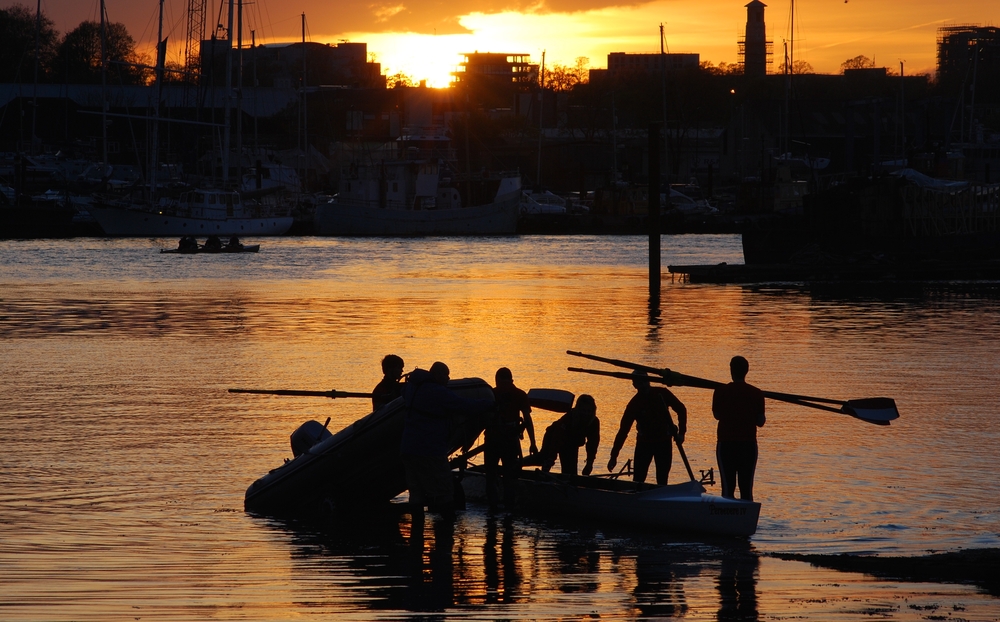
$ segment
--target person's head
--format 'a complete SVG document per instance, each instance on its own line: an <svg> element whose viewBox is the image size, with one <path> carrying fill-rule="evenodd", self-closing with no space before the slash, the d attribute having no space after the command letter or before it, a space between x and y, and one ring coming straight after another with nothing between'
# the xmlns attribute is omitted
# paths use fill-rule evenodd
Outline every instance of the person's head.
<svg viewBox="0 0 1000 622"><path fill-rule="evenodd" d="M509 368L500 367L495 374L496 387L513 385L513 380L512 373Z"/></svg>
<svg viewBox="0 0 1000 622"><path fill-rule="evenodd" d="M397 379L401 377L404 367L404 362L402 358L393 354L389 354L384 357L381 362L381 367L385 376Z"/></svg>
<svg viewBox="0 0 1000 622"><path fill-rule="evenodd" d="M749 369L749 363L743 356L734 356L730 362L730 368L733 381L738 382L744 381Z"/></svg>
<svg viewBox="0 0 1000 622"><path fill-rule="evenodd" d="M429 370L430 376L430 380L438 384L446 385L450 378L450 371L447 365L442 362L434 362Z"/></svg>
<svg viewBox="0 0 1000 622"><path fill-rule="evenodd" d="M588 394L582 394L577 399L575 409L579 415L581 415L584 420L589 420L589 418L596 416L596 403L593 397Z"/></svg>
<svg viewBox="0 0 1000 622"><path fill-rule="evenodd" d="M637 390L642 390L650 388L650 384L648 375L645 371L639 370L635 370L631 373L633 386Z"/></svg>

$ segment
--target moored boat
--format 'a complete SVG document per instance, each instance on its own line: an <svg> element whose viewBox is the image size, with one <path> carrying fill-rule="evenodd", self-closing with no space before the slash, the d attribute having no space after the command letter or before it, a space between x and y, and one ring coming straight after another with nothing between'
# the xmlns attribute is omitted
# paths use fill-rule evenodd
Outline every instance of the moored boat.
<svg viewBox="0 0 1000 622"><path fill-rule="evenodd" d="M178 200L162 198L157 204L119 200L95 200L87 209L108 236L167 236L206 235L230 236L234 235L275 236L285 234L292 226L293 218L286 210L264 205L250 204L242 201L239 193L221 190L195 190L181 194Z"/></svg>
<svg viewBox="0 0 1000 622"><path fill-rule="evenodd" d="M393 143L385 145L377 161L374 157L358 158L344 171L336 196L329 202L318 206L315 215L316 232L320 235L343 236L495 235L515 233L522 197L520 175L512 172L491 173L486 171L459 174L454 152L446 135L433 132L429 134L406 134Z"/></svg>
<svg viewBox="0 0 1000 622"><path fill-rule="evenodd" d="M293 453L297 454L250 485L245 494L245 509L250 512L274 516L300 516L326 511L350 512L388 502L407 489L404 470L399 454L406 409L403 398L397 399L332 435L319 422L309 421L292 434ZM472 444L483 430L484 421L481 413L468 413L455 418L450 443L452 452ZM448 387L463 398L493 400L492 388L484 381L477 378L450 380Z"/></svg>

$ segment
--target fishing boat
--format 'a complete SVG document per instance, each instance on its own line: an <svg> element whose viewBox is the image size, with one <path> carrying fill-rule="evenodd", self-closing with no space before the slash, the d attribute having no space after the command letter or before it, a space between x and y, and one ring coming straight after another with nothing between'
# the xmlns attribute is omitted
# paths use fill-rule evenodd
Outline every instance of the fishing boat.
<svg viewBox="0 0 1000 622"><path fill-rule="evenodd" d="M756 531L761 505L757 502L726 498L708 494L702 482L693 480L678 484L658 485L598 477L548 473L541 470L525 470L518 478L516 496L519 510L536 514L610 523L622 526L646 528L669 533L693 533L726 536L751 536ZM483 503L487 502L485 469L480 464L466 470L462 483L467 499Z"/></svg>
<svg viewBox="0 0 1000 622"><path fill-rule="evenodd" d="M326 430L326 426L316 421L308 421L291 435L293 457L254 482L245 492L245 511L272 516L299 516L327 512L349 512L386 503L407 489L403 465L399 453L404 423L405 406L403 398L398 398L334 434ZM450 443L452 452L471 445L484 429L483 416L478 413L466 413L455 418ZM492 388L484 381L477 378L451 380L447 386L458 395L471 399L493 399ZM332 395L328 397L358 397L358 394ZM293 395L298 393L285 391L276 394ZM317 392L297 392L313 395Z"/></svg>
<svg viewBox="0 0 1000 622"><path fill-rule="evenodd" d="M150 237L200 235L230 236L234 235L275 236L284 234L291 228L293 219L287 209L243 202L238 192L221 190L195 190L181 194L178 199L161 198L156 204L142 201L95 199L87 209L108 236L137 236Z"/></svg>
<svg viewBox="0 0 1000 622"><path fill-rule="evenodd" d="M341 236L489 235L513 234L516 230L522 196L520 176L516 173L496 173L484 172L457 174L453 150L449 146L450 138L438 132L425 135L407 134L389 146L376 163L373 159L352 162L342 177L337 194L330 202L318 206L314 217L318 235Z"/></svg>

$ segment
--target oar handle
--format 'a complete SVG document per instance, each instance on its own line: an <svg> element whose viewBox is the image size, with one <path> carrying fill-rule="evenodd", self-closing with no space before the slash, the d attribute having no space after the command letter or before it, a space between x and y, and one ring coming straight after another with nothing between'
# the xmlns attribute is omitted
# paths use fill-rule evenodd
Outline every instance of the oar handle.
<svg viewBox="0 0 1000 622"><path fill-rule="evenodd" d="M691 467L681 442L675 434L674 439L675 443L678 449L679 455L680 455L688 473L691 480L696 481Z"/></svg>
<svg viewBox="0 0 1000 622"><path fill-rule="evenodd" d="M295 390L280 389L276 390L248 389L231 388L227 390L231 393L257 394L285 396L316 397L337 398L372 398L372 393L337 391L338 390L323 391Z"/></svg>

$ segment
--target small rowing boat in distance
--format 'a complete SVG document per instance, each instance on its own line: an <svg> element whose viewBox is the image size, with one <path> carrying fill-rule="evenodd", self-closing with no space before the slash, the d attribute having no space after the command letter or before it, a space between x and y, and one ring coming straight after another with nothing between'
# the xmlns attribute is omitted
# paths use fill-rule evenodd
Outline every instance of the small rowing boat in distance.
<svg viewBox="0 0 1000 622"><path fill-rule="evenodd" d="M257 253L261 247L258 243L253 245L242 245L235 247L224 246L220 249L207 249L200 245L197 249L192 248L188 249L182 249L178 248L172 249L160 249L161 254L215 254L238 253Z"/></svg>

